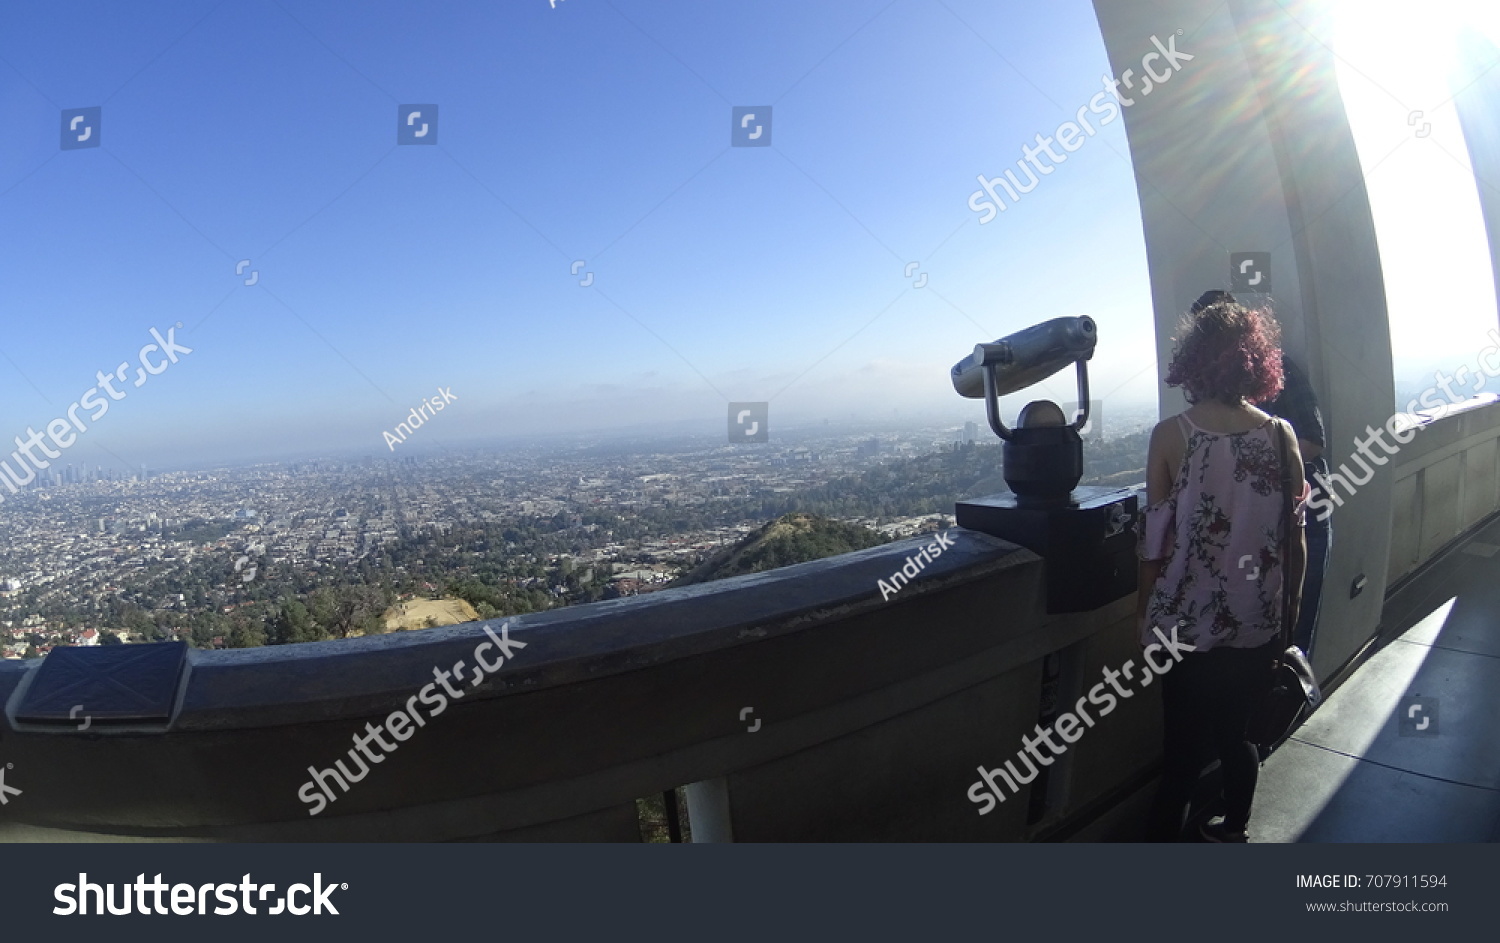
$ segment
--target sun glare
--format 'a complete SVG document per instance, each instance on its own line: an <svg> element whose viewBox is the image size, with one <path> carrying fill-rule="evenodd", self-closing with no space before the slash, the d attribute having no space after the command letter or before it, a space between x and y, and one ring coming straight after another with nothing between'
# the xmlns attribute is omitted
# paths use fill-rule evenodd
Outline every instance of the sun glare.
<svg viewBox="0 0 1500 943"><path fill-rule="evenodd" d="M1433 370L1452 372L1462 363L1470 363L1487 344L1486 334L1497 327L1494 271L1476 184L1454 96L1500 57L1499 49L1486 62L1474 63L1459 54L1458 31L1471 27L1494 42L1500 34L1500 14L1490 2L1439 2L1423 4L1345 1L1338 9L1334 48L1338 57L1337 78L1365 176L1380 252L1389 314L1398 402L1431 385Z"/></svg>

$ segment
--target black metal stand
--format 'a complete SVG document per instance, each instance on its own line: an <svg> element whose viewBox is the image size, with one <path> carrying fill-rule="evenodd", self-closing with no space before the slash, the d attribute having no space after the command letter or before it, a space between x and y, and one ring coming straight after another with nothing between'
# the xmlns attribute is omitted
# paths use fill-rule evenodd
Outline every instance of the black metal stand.
<svg viewBox="0 0 1500 943"><path fill-rule="evenodd" d="M954 510L957 525L995 536L1031 550L1046 560L1047 611L1054 614L1096 609L1136 590L1137 577L1136 548L1137 491L1081 485L1064 501L1040 506L1019 500L1015 494L1003 494L957 502Z"/></svg>

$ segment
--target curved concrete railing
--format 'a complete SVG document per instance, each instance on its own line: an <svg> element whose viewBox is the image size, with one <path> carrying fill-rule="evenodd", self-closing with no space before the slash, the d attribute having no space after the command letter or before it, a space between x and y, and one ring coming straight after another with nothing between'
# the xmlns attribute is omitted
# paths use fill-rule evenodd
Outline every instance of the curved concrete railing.
<svg viewBox="0 0 1500 943"><path fill-rule="evenodd" d="M1478 523L1500 510L1500 402L1476 401L1450 409L1442 418L1425 422L1416 438L1402 447L1395 459L1389 581L1393 583L1413 573Z"/></svg>
<svg viewBox="0 0 1500 943"><path fill-rule="evenodd" d="M1052 618L1042 612L1042 561L1031 553L979 533L954 529L955 543L888 602L877 588L927 541L906 541L758 575L516 618L507 636L526 645L476 687L459 682L440 716L417 697L424 688L434 698L434 670L471 662L500 623L481 623L362 639L237 651L189 652L170 715L156 724L110 717L42 723L26 704L64 704L99 678L60 690L32 664L0 664L0 698L7 706L0 748L14 794L0 812L0 839L116 838L142 840L404 840L549 839L639 840L634 799L690 783L717 783L722 823L738 839L1024 839L1069 821L1155 764L1158 754L1154 691L1125 705L1030 787L983 818L966 794L980 764L993 768L1014 754L1037 721L1043 696L1070 699L1083 678L1134 653L1130 597L1095 612ZM359 768L349 752L367 724L386 727L389 753L365 741L379 759L347 793L331 782L332 801L313 816L311 769ZM396 711L424 712L421 727L389 720ZM96 672L128 685L132 668Z"/></svg>
<svg viewBox="0 0 1500 943"><path fill-rule="evenodd" d="M381 727L436 685L434 671L473 661L498 621L345 641L238 651L192 652L161 720L39 718L30 703L68 704L73 689L52 692L36 663L0 663L0 753L12 791L0 812L0 839L97 838L135 840L638 840L635 799L689 783L695 832L734 840L1020 840L1067 833L1101 815L1148 781L1159 754L1156 690L1141 691L1037 778L984 817L967 794L981 765L993 770L1015 754L1049 704L1070 705L1103 671L1136 656L1130 595L1095 611L1056 617L1043 612L1043 561L1028 550L956 527L953 545L887 602L878 587L927 541L907 541L752 576L513 619L506 635L525 645L477 687L462 681L440 716L417 702L424 726L406 729L363 778L310 815L310 770L332 769L369 725ZM1381 472L1395 480L1389 580L1406 577L1500 507L1500 403L1474 403L1429 423ZM147 646L122 646L92 656L117 659ZM106 677L130 683L130 666ZM1088 837L1130 833L1094 827Z"/></svg>

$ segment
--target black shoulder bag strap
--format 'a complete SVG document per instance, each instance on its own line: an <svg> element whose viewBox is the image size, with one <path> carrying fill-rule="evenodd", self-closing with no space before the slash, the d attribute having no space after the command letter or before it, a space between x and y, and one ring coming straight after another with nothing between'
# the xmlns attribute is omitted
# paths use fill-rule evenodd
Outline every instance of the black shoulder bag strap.
<svg viewBox="0 0 1500 943"><path fill-rule="evenodd" d="M1291 610L1291 586L1289 580L1289 569L1294 499L1292 493L1293 476L1289 461L1288 436L1292 435L1290 426L1285 420L1277 419L1276 424L1280 433L1278 439L1281 473L1281 487L1283 499L1283 533L1281 563L1283 576L1282 585L1282 609L1280 643L1278 647L1278 659L1292 644L1293 629L1290 618Z"/></svg>

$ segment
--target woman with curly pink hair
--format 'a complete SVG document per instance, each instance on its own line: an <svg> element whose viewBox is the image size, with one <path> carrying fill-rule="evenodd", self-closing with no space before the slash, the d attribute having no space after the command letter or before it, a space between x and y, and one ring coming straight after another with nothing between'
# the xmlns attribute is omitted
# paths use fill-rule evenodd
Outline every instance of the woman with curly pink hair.
<svg viewBox="0 0 1500 943"><path fill-rule="evenodd" d="M1182 388L1191 408L1158 424L1151 435L1147 463L1147 504L1140 536L1139 616L1142 645L1155 640L1154 630L1175 631L1180 643L1196 647L1163 675L1164 773L1150 821L1153 840L1179 840L1188 801L1206 757L1216 755L1221 762L1224 819L1204 824L1200 836L1208 841L1245 842L1260 758L1245 734L1251 710L1268 686L1281 632L1283 592L1290 592L1293 625L1307 557L1301 528L1307 488L1296 440L1288 425L1251 404L1275 398L1283 383L1279 330L1271 315L1210 292L1183 320L1165 382ZM1284 459L1296 497L1289 516L1281 491Z"/></svg>

